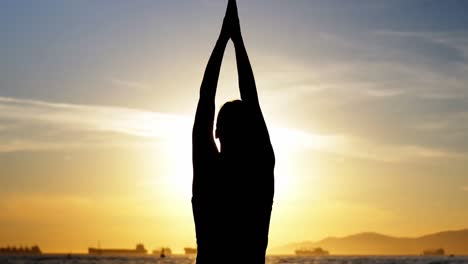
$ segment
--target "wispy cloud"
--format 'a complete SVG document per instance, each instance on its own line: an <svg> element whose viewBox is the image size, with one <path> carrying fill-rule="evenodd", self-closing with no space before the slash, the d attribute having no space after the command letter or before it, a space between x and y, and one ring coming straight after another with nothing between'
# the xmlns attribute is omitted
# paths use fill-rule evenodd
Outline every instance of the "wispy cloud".
<svg viewBox="0 0 468 264"><path fill-rule="evenodd" d="M1 143L0 152L11 152L29 150L51 150L73 148L79 147L83 144L117 144L107 137L100 137L90 142L86 142L86 137L79 133L114 133L134 137L143 141L154 139L170 141L184 141L189 152L191 129L193 119L184 115L161 113L128 108L57 103L13 98L0 97L0 120L9 120L9 122L30 124L29 131L22 131L23 137L19 138L4 136L0 138ZM390 162L402 162L424 158L465 158L465 154L415 145L393 145L376 142L350 135L342 134L320 134L308 132L293 128L278 127L273 125L270 129L273 144L278 152L287 152L302 149L306 149L366 159ZM43 140L36 138L35 133L40 133L34 126L38 124L47 125L51 130L55 129L62 133L78 133L74 138L66 137L62 139ZM85 139L76 138L81 136Z"/></svg>
<svg viewBox="0 0 468 264"><path fill-rule="evenodd" d="M467 157L468 147L463 136L468 132L466 113L468 109L468 91L465 86L468 81L468 55L468 34L461 32L406 32L384 31L375 33L371 31L356 38L347 38L340 34L332 42L317 37L310 44L318 47L308 49L306 59L294 55L273 57L271 62L265 59L259 77L264 79L258 86L271 88L263 92L268 105L280 106L272 110L278 115L294 116L304 129L314 129L333 134L343 135L341 145L332 150L343 154L388 161L399 161L419 159L458 159ZM333 48L322 48L328 46L328 41Z"/></svg>
<svg viewBox="0 0 468 264"><path fill-rule="evenodd" d="M181 115L160 113L126 108L57 103L34 100L0 97L0 122L8 122L8 124L22 124L26 128L22 129L17 125L16 132L19 128L21 137L17 137L16 133L12 135L8 134L8 130L11 126L5 126L2 133L0 152L10 152L28 150L48 150L78 147L86 141L84 134L114 133L133 137L161 139L171 139L188 136L190 132L184 134L184 131L190 131L190 119ZM62 134L72 134L79 133L75 137L55 138L51 140L45 140L37 137L41 134L52 132ZM108 142L101 142L111 145L116 143L107 138ZM105 138L99 137L100 141L105 141ZM93 140L92 144L100 144Z"/></svg>
<svg viewBox="0 0 468 264"><path fill-rule="evenodd" d="M140 138L185 141L189 148L193 118L181 115L154 112L135 109L117 107L97 106L58 103L12 98L0 97L0 120L8 120L12 122L20 122L33 124L42 123L58 128L65 128L69 131L78 131L90 133L107 132L122 134ZM325 149L331 145L334 138L333 136L306 133L296 129L288 128L272 128L272 137L276 144L284 148L302 148ZM65 147L71 147L79 145L79 143L65 142L60 143L56 141L51 143L33 140L33 135L29 138L16 139L3 142L0 152L11 152L25 150L59 149Z"/></svg>
<svg viewBox="0 0 468 264"><path fill-rule="evenodd" d="M404 94L404 91L400 89L392 89L394 90L388 89L368 89L370 90L366 90L366 92L369 96L378 97L391 97L400 95Z"/></svg>
<svg viewBox="0 0 468 264"><path fill-rule="evenodd" d="M405 144L394 144L374 142L366 139L351 136L347 136L338 148L334 149L335 153L347 156L370 160L397 163L412 162L416 160L427 159L468 159L468 153L462 152L457 152L425 146Z"/></svg>
<svg viewBox="0 0 468 264"><path fill-rule="evenodd" d="M398 37L403 38L417 38L422 39L441 45L458 50L464 58L468 58L468 33L466 32L454 31L456 32L437 32L423 31L419 32L415 31L377 31L376 34Z"/></svg>
<svg viewBox="0 0 468 264"><path fill-rule="evenodd" d="M76 143L66 142L42 142L27 140L16 140L4 142L0 140L1 144L0 153L8 153L26 151L46 151L68 149L75 148L80 145Z"/></svg>
<svg viewBox="0 0 468 264"><path fill-rule="evenodd" d="M160 113L126 108L82 105L58 103L40 101L0 97L0 106L4 111L0 112L0 118L19 121L31 121L44 122L52 124L57 124L80 130L85 130L111 132L122 133L135 136L148 137L173 137L176 130L186 126L189 120L188 118L180 115Z"/></svg>
<svg viewBox="0 0 468 264"><path fill-rule="evenodd" d="M118 78L110 78L110 81L113 85L120 86L128 88L135 90L135 89L142 90L147 90L152 88L148 85L144 83L134 81L126 80Z"/></svg>
<svg viewBox="0 0 468 264"><path fill-rule="evenodd" d="M468 192L468 185L466 186L462 186L462 188L461 188L463 191Z"/></svg>

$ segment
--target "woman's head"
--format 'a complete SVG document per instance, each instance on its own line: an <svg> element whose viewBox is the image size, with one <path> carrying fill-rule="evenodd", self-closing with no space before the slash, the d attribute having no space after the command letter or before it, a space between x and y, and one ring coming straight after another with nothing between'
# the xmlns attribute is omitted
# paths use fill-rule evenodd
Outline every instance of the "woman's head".
<svg viewBox="0 0 468 264"><path fill-rule="evenodd" d="M247 131L249 127L248 123L249 117L247 114L246 108L244 104L241 100L237 100L225 103L219 112L217 120L216 129L216 138L220 139L221 146L226 148L240 147L246 142L247 138Z"/></svg>

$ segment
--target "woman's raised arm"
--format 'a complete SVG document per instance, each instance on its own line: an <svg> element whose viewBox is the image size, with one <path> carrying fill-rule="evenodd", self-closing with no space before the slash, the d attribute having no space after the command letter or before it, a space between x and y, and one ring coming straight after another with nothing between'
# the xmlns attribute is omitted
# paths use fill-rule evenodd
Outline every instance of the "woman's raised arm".
<svg viewBox="0 0 468 264"><path fill-rule="evenodd" d="M200 95L196 113L193 131L193 148L194 153L200 150L205 150L212 151L217 149L213 138L213 127L215 112L215 99L220 71L221 66L224 54L229 38L229 34L224 23L221 32L206 68L200 90Z"/></svg>
<svg viewBox="0 0 468 264"><path fill-rule="evenodd" d="M242 101L252 105L259 106L259 104L254 75L247 52L245 46L241 32L240 23L239 21L237 5L235 0L229 0L227 15L230 23L231 37L235 47L236 58L238 71L240 92Z"/></svg>
<svg viewBox="0 0 468 264"><path fill-rule="evenodd" d="M228 15L231 25L231 38L234 43L237 63L239 83L239 87L242 100L252 112L252 116L254 119L254 128L251 129L259 144L266 153L264 153L269 160L274 163L275 158L268 131L261 109L259 101L255 79L251 64L245 46L241 32L236 2L235 0L229 0Z"/></svg>

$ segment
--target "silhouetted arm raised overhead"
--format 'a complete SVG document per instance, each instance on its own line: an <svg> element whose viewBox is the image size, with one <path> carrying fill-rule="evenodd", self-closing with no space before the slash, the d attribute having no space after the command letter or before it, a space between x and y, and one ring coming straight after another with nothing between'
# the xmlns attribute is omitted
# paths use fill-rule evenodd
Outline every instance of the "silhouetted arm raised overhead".
<svg viewBox="0 0 468 264"><path fill-rule="evenodd" d="M249 104L255 105L259 107L259 104L254 75L246 49L244 43L241 32L236 1L234 0L229 0L227 16L231 25L231 37L235 47L239 81L239 85L241 96L242 101Z"/></svg>
<svg viewBox="0 0 468 264"><path fill-rule="evenodd" d="M200 90L200 96L197 108L193 130L192 138L193 148L193 163L195 169L204 165L202 163L210 162L211 157L218 152L213 136L213 131L215 111L215 99L220 70L224 54L229 38L229 33L226 28L226 23L224 23L221 32L206 68ZM194 184L197 180L195 178Z"/></svg>
<svg viewBox="0 0 468 264"><path fill-rule="evenodd" d="M274 152L271 144L267 127L261 110L254 75L241 32L236 1L234 0L229 0L228 9L228 16L231 22L231 37L235 47L236 58L238 71L239 87L242 101L246 104L253 113L252 113L255 120L255 128L256 136L258 136L259 144L264 147L264 149L272 160L274 163Z"/></svg>

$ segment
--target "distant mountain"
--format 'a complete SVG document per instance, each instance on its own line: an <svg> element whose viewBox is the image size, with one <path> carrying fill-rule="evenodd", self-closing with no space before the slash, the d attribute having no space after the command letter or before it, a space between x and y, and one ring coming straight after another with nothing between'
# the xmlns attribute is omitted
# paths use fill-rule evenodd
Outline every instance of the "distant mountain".
<svg viewBox="0 0 468 264"><path fill-rule="evenodd" d="M456 231L447 231L414 238L396 237L388 236L376 233L362 233L339 238L335 237L331 237L315 242L306 242L289 244L281 247L271 249L270 252L276 254L293 254L296 249L301 248L308 248L321 247L327 250L332 254L361 255L416 255L421 254L423 250L430 249L443 248L447 254L464 255L468 255L468 229Z"/></svg>

